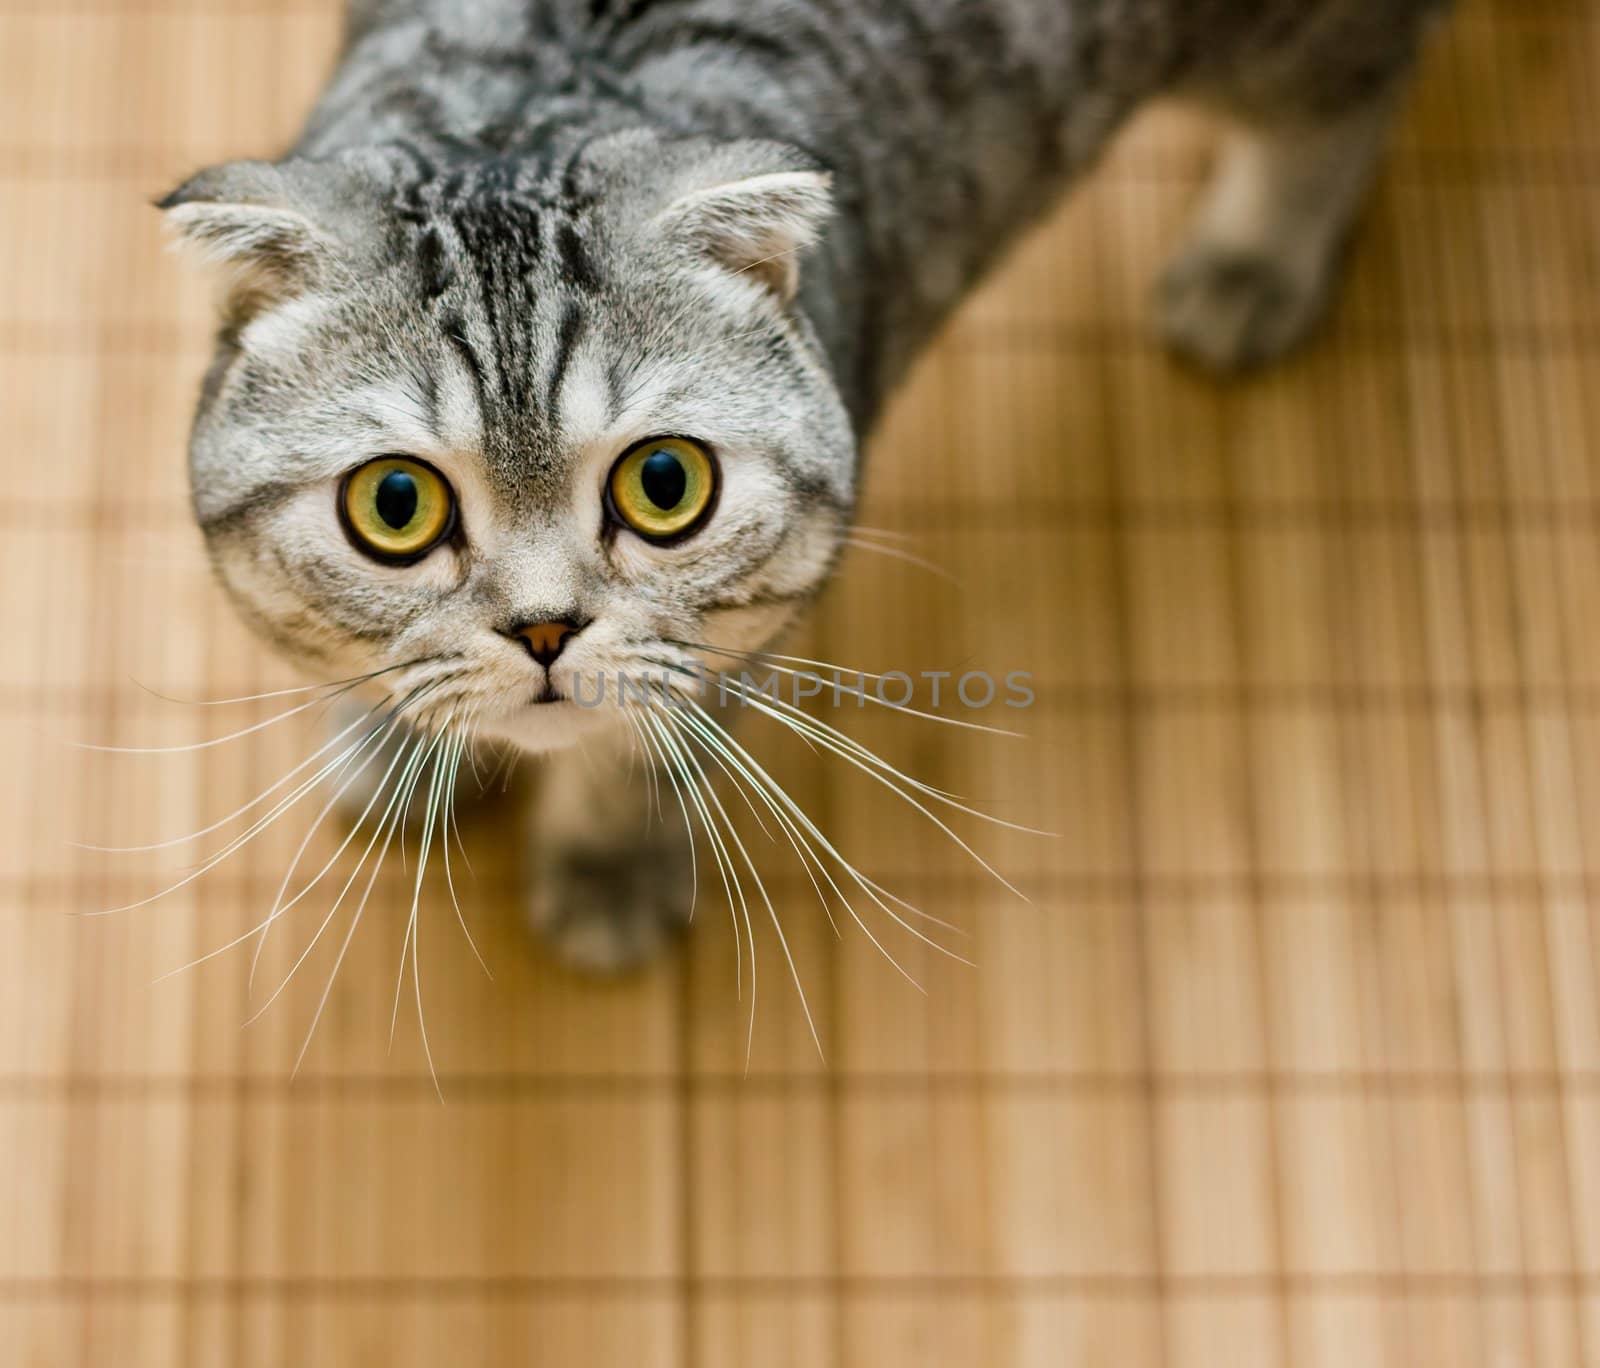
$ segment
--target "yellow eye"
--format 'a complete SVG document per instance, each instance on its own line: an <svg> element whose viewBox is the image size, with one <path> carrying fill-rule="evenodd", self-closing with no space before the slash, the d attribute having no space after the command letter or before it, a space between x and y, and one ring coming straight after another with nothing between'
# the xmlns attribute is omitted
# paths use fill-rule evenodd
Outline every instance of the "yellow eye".
<svg viewBox="0 0 1600 1368"><path fill-rule="evenodd" d="M343 521L356 547L376 558L393 563L404 563L420 559L450 533L454 523L454 499L448 483L429 466L405 457L384 457L364 464L345 477L341 498Z"/></svg>
<svg viewBox="0 0 1600 1368"><path fill-rule="evenodd" d="M711 455L698 444L683 438L657 438L638 444L623 455L612 469L609 481L610 502L617 516L637 533L650 540L669 541L689 533L711 508L717 487L717 471Z"/></svg>

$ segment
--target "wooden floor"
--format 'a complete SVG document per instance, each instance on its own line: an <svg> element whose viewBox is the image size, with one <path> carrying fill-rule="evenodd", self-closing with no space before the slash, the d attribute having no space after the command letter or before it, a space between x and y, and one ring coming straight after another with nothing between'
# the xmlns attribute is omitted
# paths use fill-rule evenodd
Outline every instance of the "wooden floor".
<svg viewBox="0 0 1600 1368"><path fill-rule="evenodd" d="M181 448L206 341L207 291L162 254L150 197L202 162L278 148L313 95L338 29L321 0L0 0L0 427L8 447L0 575L0 1364L119 1368L545 1364L592 1368L1043 1368L1567 1368L1600 1364L1600 9L1581 0L1470 0L1435 52L1355 258L1335 327L1305 358L1250 385L1220 389L1175 370L1144 338L1144 293L1204 170L1204 132L1170 114L1141 122L1090 185L968 307L910 386L873 453L865 520L951 572L956 586L897 559L855 552L799 650L859 667L1032 670L1038 695L1020 743L862 712L843 722L923 778L1060 834L1048 840L962 828L1032 899L1017 902L889 794L744 732L869 873L965 931L970 970L877 927L924 997L853 928L836 941L792 858L756 837L827 1054L818 1058L770 926L760 938L752 1051L725 907L707 899L686 954L639 981L598 990L561 976L517 929L513 821L503 804L470 827L466 909L494 979L477 970L441 885L423 900L421 982L445 1106L434 1097L408 987L388 1044L408 885L398 868L383 879L296 1081L289 1077L344 930L343 913L286 992L249 1027L326 910L309 898L270 945L251 995L248 946L156 983L260 919L313 812L306 807L204 878L134 912L80 920L162 889L215 845L110 857L67 845L145 843L214 822L310 753L309 713L206 751L124 758L71 747L196 742L272 716L270 707L196 708L157 697L222 698L292 680L243 634L211 586L186 513Z"/></svg>

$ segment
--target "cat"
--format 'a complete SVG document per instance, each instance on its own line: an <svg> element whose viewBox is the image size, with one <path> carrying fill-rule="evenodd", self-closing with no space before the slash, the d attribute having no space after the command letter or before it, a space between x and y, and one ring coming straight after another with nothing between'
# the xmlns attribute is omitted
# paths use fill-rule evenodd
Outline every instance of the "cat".
<svg viewBox="0 0 1600 1368"><path fill-rule="evenodd" d="M714 819L692 791L699 733L653 709L580 708L579 681L749 659L796 619L825 582L851 524L861 446L887 396L963 293L1150 97L1204 100L1233 121L1191 232L1155 291L1156 328L1174 352L1218 371L1252 367L1294 347L1318 320L1424 34L1444 0L355 0L338 66L296 147L280 162L237 162L199 172L158 203L176 237L221 269L222 322L191 437L192 504L221 583L250 625L302 665L382 684L376 720L346 764L369 764L406 720L420 725L376 787L410 791L480 733L549 757L531 837L530 914L571 962L599 970L641 962L689 913L689 818ZM653 761L627 782L578 753L641 744ZM680 816L649 824L651 804Z"/></svg>

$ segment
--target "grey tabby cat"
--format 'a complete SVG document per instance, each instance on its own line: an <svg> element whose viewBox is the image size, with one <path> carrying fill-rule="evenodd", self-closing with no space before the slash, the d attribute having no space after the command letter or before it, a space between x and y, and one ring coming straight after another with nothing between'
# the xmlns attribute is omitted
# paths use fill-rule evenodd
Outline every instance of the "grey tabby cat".
<svg viewBox="0 0 1600 1368"><path fill-rule="evenodd" d="M533 838L531 912L572 960L603 968L645 956L688 911L684 828L644 822L650 775L624 786L570 743L631 736L615 707L583 709L572 698L579 683L688 661L710 642L734 660L768 645L822 587L850 524L862 442L887 394L962 294L1147 97L1174 93L1210 101L1237 120L1191 234L1156 292L1158 328L1174 350L1215 368L1241 368L1281 354L1317 321L1422 33L1440 0L357 0L339 69L289 157L202 171L161 202L175 233L226 269L225 317L191 441L193 504L221 580L249 622L295 660L343 676L383 669L387 700L438 727L453 719L550 759Z"/></svg>

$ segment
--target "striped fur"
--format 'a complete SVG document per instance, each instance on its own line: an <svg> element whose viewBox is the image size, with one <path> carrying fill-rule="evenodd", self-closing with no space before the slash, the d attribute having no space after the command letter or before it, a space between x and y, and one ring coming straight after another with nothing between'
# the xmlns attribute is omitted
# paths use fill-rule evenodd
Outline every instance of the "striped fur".
<svg viewBox="0 0 1600 1368"><path fill-rule="evenodd" d="M567 704L533 706L548 684L569 697L574 676L626 672L680 639L761 648L820 590L850 524L861 439L905 368L965 291L1146 98L1169 92L1211 99L1246 121L1193 240L1163 287L1164 327L1173 346L1219 365L1246 363L1290 346L1314 320L1375 158L1385 114L1436 0L355 0L342 60L297 146L279 163L238 163L201 173L162 202L176 233L225 268L225 321L190 445L194 505L223 581L248 619L293 657L349 673L444 651L464 661L458 701L489 729L531 750L562 746L598 719ZM363 559L340 534L333 497L345 470L390 452L426 458L449 478L460 499L460 534L418 564L398 568ZM718 452L724 481L714 518L681 545L652 547L606 523L601 492L612 461L635 440L690 435ZM545 678L506 628L548 617L589 623Z"/></svg>

